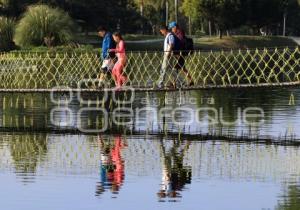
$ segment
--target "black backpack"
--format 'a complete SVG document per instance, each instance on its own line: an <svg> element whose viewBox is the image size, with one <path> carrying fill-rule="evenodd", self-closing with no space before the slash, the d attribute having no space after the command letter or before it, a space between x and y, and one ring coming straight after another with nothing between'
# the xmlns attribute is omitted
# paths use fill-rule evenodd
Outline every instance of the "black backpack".
<svg viewBox="0 0 300 210"><path fill-rule="evenodd" d="M184 44L184 48L183 55L186 56L192 54L194 51L194 43L193 39L185 36Z"/></svg>
<svg viewBox="0 0 300 210"><path fill-rule="evenodd" d="M173 36L174 38L175 43L174 46L173 50L174 54L180 54L181 49L180 42L179 38L174 34L172 32L171 35L168 36Z"/></svg>

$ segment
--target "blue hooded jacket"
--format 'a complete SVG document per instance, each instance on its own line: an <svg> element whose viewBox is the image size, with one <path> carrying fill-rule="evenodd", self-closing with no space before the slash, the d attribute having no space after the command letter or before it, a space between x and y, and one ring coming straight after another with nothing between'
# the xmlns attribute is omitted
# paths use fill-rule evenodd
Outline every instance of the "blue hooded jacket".
<svg viewBox="0 0 300 210"><path fill-rule="evenodd" d="M113 49L115 48L115 44L113 40L112 35L110 32L107 32L104 37L102 44L102 51L101 55L102 59L106 59L109 55L108 51L109 49Z"/></svg>

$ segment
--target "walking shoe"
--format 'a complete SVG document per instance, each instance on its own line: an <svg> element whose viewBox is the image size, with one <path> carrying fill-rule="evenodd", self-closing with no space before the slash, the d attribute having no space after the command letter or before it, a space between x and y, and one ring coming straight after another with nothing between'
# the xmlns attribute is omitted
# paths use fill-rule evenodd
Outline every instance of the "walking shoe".
<svg viewBox="0 0 300 210"><path fill-rule="evenodd" d="M163 87L165 86L161 83L159 83L155 86L154 87L154 88L161 89L165 88Z"/></svg>
<svg viewBox="0 0 300 210"><path fill-rule="evenodd" d="M190 87L195 85L194 81L190 81L189 86Z"/></svg>

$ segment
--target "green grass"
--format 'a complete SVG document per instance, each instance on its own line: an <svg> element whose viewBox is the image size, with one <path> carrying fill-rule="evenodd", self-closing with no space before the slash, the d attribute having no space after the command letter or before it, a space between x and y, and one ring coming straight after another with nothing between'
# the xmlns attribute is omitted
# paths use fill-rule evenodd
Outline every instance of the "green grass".
<svg viewBox="0 0 300 210"><path fill-rule="evenodd" d="M194 44L196 50L202 50L206 51L211 50L218 50L225 49L223 50L236 49L243 49L266 48L272 48L279 47L277 48L288 47L293 47L298 45L292 39L285 37L274 37L276 36L271 37L251 36L234 36L230 37L224 37L223 39L219 39L219 37L208 37L194 38ZM127 50L149 51L162 50L163 46L163 41L157 41L149 43L145 42L146 43L127 43Z"/></svg>
<svg viewBox="0 0 300 210"><path fill-rule="evenodd" d="M218 50L225 49L223 50L236 49L242 49L267 48L272 48L279 47L277 48L288 47L293 47L298 45L291 39L286 37L278 37L244 36L234 36L230 37L224 37L222 40L217 37L208 37L194 38L195 48L197 50L209 51L210 50ZM125 35L124 38L126 42L127 51L162 51L163 47L163 36L141 35ZM94 37L93 39L77 41L74 41L82 44L79 49L75 49L79 51L92 51L95 47L94 51L97 52L101 51L98 49L101 45L101 40L96 34L90 35L90 37ZM61 46L55 48L49 51L73 51L71 50L75 48L71 46ZM46 51L49 49L45 47L37 47L39 48L27 49L27 51ZM150 42L142 42L142 40L153 40ZM81 35L80 34L81 38L85 35Z"/></svg>
<svg viewBox="0 0 300 210"><path fill-rule="evenodd" d="M163 47L163 41L154 41L156 42L146 43L133 43L127 42L126 45L128 51L162 51Z"/></svg>
<svg viewBox="0 0 300 210"><path fill-rule="evenodd" d="M89 53L93 52L95 53L99 53L101 49L100 48L96 48L91 45L82 45L78 46L72 45L63 45L59 46L51 48L45 47L47 46L33 47L23 48L16 50L10 51L13 53L21 52L22 53L30 52L39 53L75 53L84 53L88 52Z"/></svg>
<svg viewBox="0 0 300 210"><path fill-rule="evenodd" d="M84 44L88 43L90 44L94 44L99 43L100 39L97 33L90 33L87 35L82 33L75 35L75 41ZM162 36L156 35L150 35L132 34L127 34L123 36L124 39L128 41L136 41L151 40L162 39Z"/></svg>
<svg viewBox="0 0 300 210"><path fill-rule="evenodd" d="M255 36L233 36L231 37L225 37L222 39L217 38L219 37L207 37L197 38L194 40L196 49L208 50L229 49L245 49L264 48L287 47L297 46L297 45L294 41L289 38L285 37L277 37L273 36L269 37Z"/></svg>
<svg viewBox="0 0 300 210"><path fill-rule="evenodd" d="M135 41L150 40L162 39L163 37L159 35L141 35L127 34L129 35L125 35L124 38L125 40L130 41Z"/></svg>

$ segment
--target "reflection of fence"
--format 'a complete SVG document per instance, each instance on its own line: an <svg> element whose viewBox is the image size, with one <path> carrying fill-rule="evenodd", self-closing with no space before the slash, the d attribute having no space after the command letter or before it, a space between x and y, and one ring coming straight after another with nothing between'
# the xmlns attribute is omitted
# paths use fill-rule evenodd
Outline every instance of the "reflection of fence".
<svg viewBox="0 0 300 210"><path fill-rule="evenodd" d="M185 57L186 63L185 65L189 72L192 76L195 84L192 88L220 87L255 86L278 85L285 85L298 84L300 81L300 48L291 49L286 48L284 49L243 50L235 51L201 52L197 51ZM99 72L101 66L101 62L97 54L88 52L84 53L33 53L15 52L11 53L0 54L0 89L33 90L46 89L50 89L57 86L63 87L78 88L78 84L82 81L94 80ZM129 78L130 83L133 87L140 88L151 88L155 87L159 79L163 56L163 52L127 52L128 60L125 72ZM175 82L176 78L167 75L165 83ZM80 86L85 89L93 89L96 85L92 84ZM181 73L181 77L186 76ZM114 83L110 83L112 87Z"/></svg>
<svg viewBox="0 0 300 210"><path fill-rule="evenodd" d="M101 149L96 136L67 135L21 134L0 136L0 171L9 172L16 172L28 182L29 174L32 180L36 174L41 175L57 174L72 175L97 175L99 168L100 155ZM205 176L241 180L245 179L249 180L280 180L287 177L291 174L296 175L288 178L295 182L300 172L300 159L298 147L288 147L270 144L245 143L241 142L237 145L224 141L214 143L209 142L190 141L189 137L188 140L181 140L183 144L188 142L192 143L184 159L184 164L192 167L192 171L193 177L198 178ZM161 161L163 160L159 151L162 144L167 148L171 148L178 139L178 137L172 137L136 135L132 136L122 136L128 146L127 146L122 153L124 160L126 176L130 175L137 176L156 176L161 173ZM113 136L102 136L106 141Z"/></svg>

